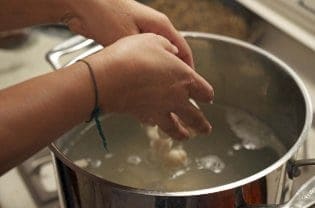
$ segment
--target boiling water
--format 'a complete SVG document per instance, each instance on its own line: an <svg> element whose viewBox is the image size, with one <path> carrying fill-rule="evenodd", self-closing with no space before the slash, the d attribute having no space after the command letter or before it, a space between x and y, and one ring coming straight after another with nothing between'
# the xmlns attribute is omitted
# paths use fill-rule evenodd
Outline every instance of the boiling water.
<svg viewBox="0 0 315 208"><path fill-rule="evenodd" d="M126 116L116 115L112 115L104 118L103 123L108 142L109 153L104 151L94 125L90 125L81 131L67 144L64 153L79 166L96 175L108 180L122 185L150 190L163 191L187 191L213 187L226 184L252 175L264 169L272 164L287 151L269 126L245 111L226 106L212 105L202 109L213 125L213 132L209 135L202 135L181 144L188 154L188 161L186 165L179 167L170 167L164 164L163 161L157 161L149 146L150 141L145 128L132 118Z"/></svg>

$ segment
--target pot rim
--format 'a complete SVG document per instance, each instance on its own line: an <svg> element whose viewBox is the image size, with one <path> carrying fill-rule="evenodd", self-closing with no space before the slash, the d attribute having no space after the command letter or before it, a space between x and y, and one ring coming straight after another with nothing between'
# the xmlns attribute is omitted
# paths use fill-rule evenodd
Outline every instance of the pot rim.
<svg viewBox="0 0 315 208"><path fill-rule="evenodd" d="M106 180L99 176L93 174L81 168L76 165L58 149L58 147L53 143L49 146L50 150L63 162L74 171L77 171L101 183L106 184L114 189L121 191L135 193L143 195L156 196L177 197L196 196L209 194L233 189L255 181L267 175L280 167L293 157L305 140L312 123L312 106L309 94L303 82L292 68L274 55L258 47L244 41L220 35L199 32L183 31L180 33L186 38L213 39L217 41L226 42L245 48L249 49L269 59L281 67L279 68L287 73L296 83L304 99L306 112L305 113L305 119L303 128L295 144L279 159L271 165L264 169L252 175L234 182L223 185L210 188L189 191L169 192L154 191L150 190L134 188L117 184ZM88 50L79 57L90 55Z"/></svg>

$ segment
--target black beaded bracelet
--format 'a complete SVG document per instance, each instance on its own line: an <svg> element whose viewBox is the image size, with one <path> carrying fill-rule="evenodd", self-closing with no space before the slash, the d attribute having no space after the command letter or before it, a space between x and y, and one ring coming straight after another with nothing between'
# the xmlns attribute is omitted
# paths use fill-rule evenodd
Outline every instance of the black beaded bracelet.
<svg viewBox="0 0 315 208"><path fill-rule="evenodd" d="M98 133L101 138L103 146L104 147L106 151L108 151L107 146L107 141L100 121L99 118L101 111L99 105L98 88L96 80L95 75L91 66L86 60L81 59L76 62L81 62L87 65L90 75L91 76L94 88L94 93L95 97L94 108L92 112L91 113L90 119L87 121L85 122L91 122L94 118L94 122L95 121Z"/></svg>

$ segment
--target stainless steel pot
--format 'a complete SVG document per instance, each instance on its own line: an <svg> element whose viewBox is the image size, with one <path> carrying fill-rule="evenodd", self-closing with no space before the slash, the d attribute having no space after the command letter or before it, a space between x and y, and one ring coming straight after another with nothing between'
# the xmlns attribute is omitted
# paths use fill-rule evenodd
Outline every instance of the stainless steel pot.
<svg viewBox="0 0 315 208"><path fill-rule="evenodd" d="M228 184L201 190L178 192L166 192L142 190L123 186L109 182L78 167L64 153L64 143L72 138L75 133L83 124L69 131L51 145L59 180L61 185L60 192L64 200L64 207L105 207L118 208L135 207L158 208L188 208L255 207L261 204L266 204L259 207L308 207L315 202L315 195L314 178L305 185L297 197L293 198L288 204L283 205L290 190L291 177L297 176L298 166L305 165L298 162L293 162L296 154L306 137L312 121L312 116L310 99L302 82L290 67L271 54L257 47L235 39L209 34L193 32L183 32L194 53L197 71L214 86L216 93L215 103L220 104L227 104L240 107L252 113L269 124L281 139L282 144L288 150L281 158L265 169L250 176ZM48 53L47 57L52 66L57 69L64 65L70 64L103 48L90 40L77 36L56 47ZM87 50L64 64L60 63L60 58L64 55L83 48ZM311 159L308 163L313 164Z"/></svg>

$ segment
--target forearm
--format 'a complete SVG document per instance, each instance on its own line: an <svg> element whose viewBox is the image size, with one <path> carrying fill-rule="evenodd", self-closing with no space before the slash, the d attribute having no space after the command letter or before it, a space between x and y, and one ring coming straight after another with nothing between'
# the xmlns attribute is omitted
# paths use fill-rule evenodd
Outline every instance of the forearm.
<svg viewBox="0 0 315 208"><path fill-rule="evenodd" d="M25 27L33 25L51 23L57 23L61 21L62 17L70 11L69 7L67 5L68 0L22 0L24 1L18 0L0 0L0 31L8 30Z"/></svg>
<svg viewBox="0 0 315 208"><path fill-rule="evenodd" d="M67 69L41 76L4 90L0 91L0 145L1 149L0 154L0 174L9 169L15 166L34 153L50 143L76 124L88 119L90 114L93 109L94 102L93 87L88 70L85 65L81 63L77 63Z"/></svg>

